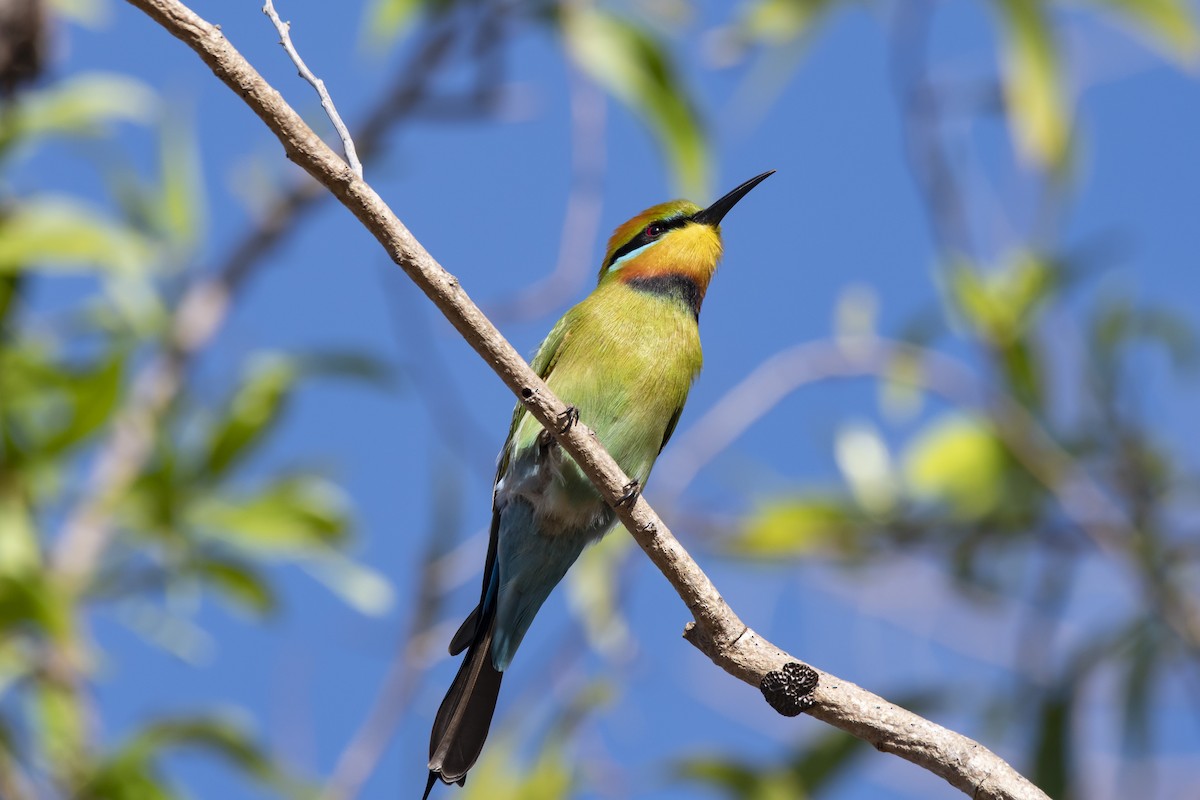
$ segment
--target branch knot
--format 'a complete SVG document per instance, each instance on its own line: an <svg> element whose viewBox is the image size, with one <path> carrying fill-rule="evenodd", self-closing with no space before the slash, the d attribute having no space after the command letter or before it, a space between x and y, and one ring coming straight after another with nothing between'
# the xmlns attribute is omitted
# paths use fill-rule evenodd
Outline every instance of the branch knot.
<svg viewBox="0 0 1200 800"><path fill-rule="evenodd" d="M818 684L818 673L813 668L798 662L788 662L782 669L769 672L760 680L760 688L768 704L781 715L793 717L810 708L815 704L814 692Z"/></svg>

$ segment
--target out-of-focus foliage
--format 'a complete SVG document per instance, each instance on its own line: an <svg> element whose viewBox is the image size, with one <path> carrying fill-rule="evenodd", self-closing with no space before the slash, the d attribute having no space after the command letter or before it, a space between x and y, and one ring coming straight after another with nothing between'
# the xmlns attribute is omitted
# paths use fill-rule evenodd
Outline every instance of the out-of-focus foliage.
<svg viewBox="0 0 1200 800"><path fill-rule="evenodd" d="M183 749L206 753L283 796L303 796L309 791L283 771L242 726L220 717L151 717L119 744L98 740L86 687L106 654L93 651L80 619L105 609L149 643L186 659L196 657L209 640L193 618L198 606L169 602L183 590L201 591L262 619L281 604L270 570L278 563L296 562L365 614L390 608L393 590L384 578L349 557L354 525L349 503L330 477L299 466L247 481L247 469L286 418L290 399L313 381L336 379L388 386L389 370L367 354L341 351L256 355L227 395L208 405L189 392L153 420L154 452L125 493L106 510L116 535L82 586L59 573L52 557L57 529L86 497L80 494L98 448L108 448L125 410L138 401L135 376L169 347L169 309L178 273L196 269L196 247L205 235L206 204L197 147L189 123L140 82L122 74L82 73L17 92L0 106L0 169L60 139L86 140L104 146L66 154L101 175L109 197L88 200L64 194L19 194L0 182L0 571L0 797L21 800L50 795L105 800L186 797L170 777L165 755ZM91 292L66 313L45 314L26 302L34 283L65 273L92 277ZM157 129L160 148L159 172L147 178L120 151L117 134L127 125ZM74 3L74 16L99 21L99 4Z"/></svg>
<svg viewBox="0 0 1200 800"><path fill-rule="evenodd" d="M97 740L88 683L119 678L85 633L90 617L104 613L156 646L188 660L212 645L179 594L217 598L261 624L280 608L279 566L296 565L364 614L387 610L397 592L380 574L353 559L353 510L332 476L297 464L263 466L263 454L306 385L329 378L385 386L389 372L366 354L337 352L255 354L210 402L204 393L181 393L153 421L151 454L126 490L103 509L116 534L82 586L64 578L51 558L57 534L80 502L87 472L143 389L134 382L154 360L178 355L170 333L180 285L196 277L208 205L192 121L130 75L86 73L26 85L0 106L0 797L169 798L189 795L172 777L169 753L185 749L216 757L249 780L285 797L306 793L242 726L220 717L150 717L116 743ZM881 366L881 419L839 423L830 451L842 485L802 486L753 498L739 519L714 521L714 551L753 567L827 558L848 571L873 566L906 549L945 567L969 603L984 591L998 602L1035 593L1029 603L1052 614L1071 595L1074 561L1096 556L1114 560L1134 599L1108 625L1080 630L1046 654L1038 626L1018 646L1042 667L1035 675L1018 674L1011 691L956 710L996 722L1022 744L1021 766L1054 797L1082 796L1079 755L1092 743L1077 718L1085 686L1109 666L1128 752L1154 752L1154 705L1162 702L1160 678L1197 666L1195 535L1180 526L1177 499L1196 479L1185 471L1175 443L1158 441L1137 402L1129 355L1138 348L1162 348L1180 373L1200 360L1198 339L1186 318L1121 297L1094 299L1055 235L1034 227L1016 232L1003 258L939 240L941 313L913 321L908 343ZM363 5L364 40L375 53L402 47L426 26L453 26L456 14L496 14L464 51L503 50L514 30L552 36L566 63L618 100L654 137L681 192L703 198L711 187L710 121L688 90L705 78L699 57L724 68L746 63L743 86L770 98L803 64L804 49L846 6L875 6L846 0L743 0L698 48L668 31L691 13L690 3L464 3L453 0L368 0ZM1144 38L1175 64L1194 65L1200 48L1193 7L1185 0L976 0L996 28L996 72L979 115L1001 115L1015 159L1004 168L1038 182L1043 194L1067 204L1073 147L1088 134L1078 119L1064 17L1100 14L1119 29ZM462 797L547 799L570 796L593 779L571 746L572 734L617 688L586 686L542 727L499 724ZM718 754L680 757L673 776L722 796L754 799L817 796L854 765L861 743L838 732L797 743L776 762ZM570 604L592 649L617 662L634 638L623 610L622 572L634 548L621 536L587 552L569 579ZM68 154L100 175L106 198L17 191L2 171L61 139L105 146ZM69 272L91 289L67 314L43 316L26 304L32 285ZM874 312L845 305L835 340L850 358L881 345ZM1051 314L1083 318L1084 364L1065 363L1047 342L1044 325ZM148 176L116 143L133 127L158 145L158 167ZM56 0L53 11L90 25L101 24L108 6L98 0ZM968 353L970 387L937 367L941 352ZM1080 515L1081 484L1090 480L1114 506ZM884 13L936 13L937 4L903 3ZM399 600L432 605L429 594ZM946 206L927 196L931 216Z"/></svg>
<svg viewBox="0 0 1200 800"><path fill-rule="evenodd" d="M754 765L718 755L689 758L675 766L678 778L716 788L721 796L737 800L800 800L820 796L820 792L853 765L855 756L865 750L866 742L840 731L832 731L807 744L789 760L782 763Z"/></svg>
<svg viewBox="0 0 1200 800"><path fill-rule="evenodd" d="M0 120L0 154L19 142L32 146L52 136L94 136L110 130L113 123L128 122L147 123L153 119L156 100L151 90L141 82L127 76L102 73L88 73L74 76L39 89L23 93L19 101L13 103Z"/></svg>
<svg viewBox="0 0 1200 800"><path fill-rule="evenodd" d="M1095 734L1079 723L1088 691L1101 674L1120 676L1114 688L1127 753L1156 753L1154 711L1169 701L1164 676L1195 673L1200 645L1200 598L1194 580L1200 556L1188 519L1194 518L1194 476L1178 446L1152 434L1154 421L1140 404L1133 356L1155 347L1165 352L1178 380L1191 375L1200 347L1194 322L1169 309L1139 305L1127 296L1090 292L1094 272L1034 220L1027 230L1013 231L1006 259L973 252L968 236L937 241L944 258L937 275L944 305L942 321L913 320L911 341L880 369L883 429L854 421L835 438L834 454L845 484L843 491L806 487L760 500L719 540L723 550L741 558L769 561L831 557L849 569L879 565L901 548L926 555L956 576L968 603L973 597L1020 598L1049 619L1028 625L1016 644L1012 690L982 703L979 711L1023 743L1026 773L1052 797L1083 797L1088 784L1080 753L1097 746ZM1075 116L1062 22L1070 4L1043 0L993 0L990 5L1000 38L997 84L1016 157L1006 169L1034 182L1057 203L1046 215L1059 213L1072 198L1063 181L1074 143L1087 134ZM1200 49L1193 5L1181 1L1125 2L1076 3L1075 7L1106 11L1110 22L1146 38L1178 64L1193 65ZM1056 636L1082 562L1105 560L1127 581L1127 598L1117 617L1084 626L1071 637ZM738 798L804 796L785 763L774 766L719 758L686 762L684 774ZM952 147L974 147L969 135L945 145L921 129L944 160L913 161L938 232L949 231L947 204L978 203L969 182L950 171ZM747 4L741 17L799 20L794 35L757 38L764 47L785 47L810 32L808 19L827 4L765 1ZM959 87L924 77L907 98L910 123L938 131L938 91L950 98ZM871 332L842 336L847 363L866 350L892 347ZM1068 318L1084 357L1063 355L1045 321L1052 316L1060 332ZM920 38L899 41L900 57L923 64ZM976 371L944 354L967 349L983 365ZM984 102L974 114L987 117L995 111ZM931 19L933 4L912 14Z"/></svg>
<svg viewBox="0 0 1200 800"><path fill-rule="evenodd" d="M563 41L572 58L585 73L642 117L656 135L671 164L677 182L683 195L701 197L709 194L708 152L698 117L690 102L686 88L668 56L664 44L636 22L596 9L578 10L568 4L562 9L560 23Z"/></svg>

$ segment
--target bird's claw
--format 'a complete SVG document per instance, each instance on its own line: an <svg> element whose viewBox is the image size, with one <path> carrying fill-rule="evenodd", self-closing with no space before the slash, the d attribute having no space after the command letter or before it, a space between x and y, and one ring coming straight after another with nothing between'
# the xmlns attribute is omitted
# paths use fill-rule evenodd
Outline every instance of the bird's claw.
<svg viewBox="0 0 1200 800"><path fill-rule="evenodd" d="M573 405L569 405L563 412L557 415L557 419L560 424L559 433L564 434L568 432L575 424L579 422L580 416L577 407Z"/></svg>
<svg viewBox="0 0 1200 800"><path fill-rule="evenodd" d="M623 493L616 503L617 506L631 506L636 500L640 494L640 481L635 478L623 487Z"/></svg>

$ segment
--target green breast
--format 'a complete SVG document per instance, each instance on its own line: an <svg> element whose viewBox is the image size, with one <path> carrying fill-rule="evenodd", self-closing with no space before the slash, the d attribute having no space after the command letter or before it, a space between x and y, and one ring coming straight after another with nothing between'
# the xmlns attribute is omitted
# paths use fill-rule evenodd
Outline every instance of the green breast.
<svg viewBox="0 0 1200 800"><path fill-rule="evenodd" d="M670 425L683 405L703 362L697 324L689 305L668 294L639 291L615 282L603 285L567 314L565 335L547 384L563 401L578 408L582 422L595 431L601 441L628 475L645 483ZM572 461L562 473L563 489L573 499L595 498L595 492ZM514 440L517 450L534 445L541 427L527 414L519 425Z"/></svg>

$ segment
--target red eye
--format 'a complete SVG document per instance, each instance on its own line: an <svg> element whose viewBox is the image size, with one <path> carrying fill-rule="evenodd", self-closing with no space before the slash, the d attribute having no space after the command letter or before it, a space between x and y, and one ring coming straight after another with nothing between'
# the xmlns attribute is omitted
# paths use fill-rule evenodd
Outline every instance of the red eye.
<svg viewBox="0 0 1200 800"><path fill-rule="evenodd" d="M663 232L663 228L657 224L650 224L645 230L645 235L650 238L657 238Z"/></svg>

